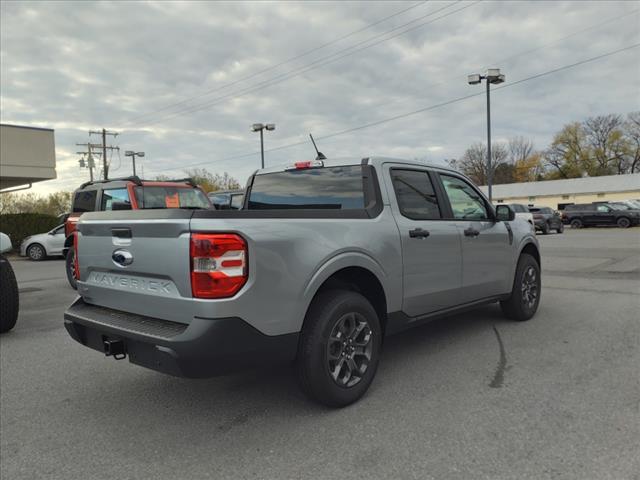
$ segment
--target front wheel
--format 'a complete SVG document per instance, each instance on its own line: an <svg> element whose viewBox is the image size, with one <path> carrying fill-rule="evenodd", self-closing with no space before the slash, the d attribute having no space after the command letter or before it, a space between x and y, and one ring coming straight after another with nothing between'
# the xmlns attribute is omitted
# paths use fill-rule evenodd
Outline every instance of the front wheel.
<svg viewBox="0 0 640 480"><path fill-rule="evenodd" d="M500 302L502 310L506 317L518 321L523 321L528 320L533 317L537 310L539 304L541 293L541 282L540 267L534 257L528 254L523 253L520 257L518 263L510 297L506 300Z"/></svg>
<svg viewBox="0 0 640 480"><path fill-rule="evenodd" d="M382 344L380 321L375 310L367 299L358 293L344 290L331 290L319 294L314 300L307 314L301 336L296 363L298 378L302 389L311 399L331 407L343 407L356 401L366 392L373 380L377 369Z"/></svg>
<svg viewBox="0 0 640 480"><path fill-rule="evenodd" d="M546 235L549 233L550 229L550 227L548 223L544 223L541 228L542 233L545 235Z"/></svg>
<svg viewBox="0 0 640 480"><path fill-rule="evenodd" d="M618 227L623 228L629 228L631 224L630 220L629 219L625 217L622 217L618 219L616 223L617 223Z"/></svg>
<svg viewBox="0 0 640 480"><path fill-rule="evenodd" d="M75 264L75 251L73 247L69 249L65 258L65 265L67 278L69 283L72 288L77 290L77 282Z"/></svg>
<svg viewBox="0 0 640 480"><path fill-rule="evenodd" d="M34 261L38 261L42 260L46 258L46 252L43 246L39 244L31 244L27 250L27 254L30 259Z"/></svg>
<svg viewBox="0 0 640 480"><path fill-rule="evenodd" d="M564 230L564 224L562 223L560 223L556 231L557 231L558 234L562 234Z"/></svg>

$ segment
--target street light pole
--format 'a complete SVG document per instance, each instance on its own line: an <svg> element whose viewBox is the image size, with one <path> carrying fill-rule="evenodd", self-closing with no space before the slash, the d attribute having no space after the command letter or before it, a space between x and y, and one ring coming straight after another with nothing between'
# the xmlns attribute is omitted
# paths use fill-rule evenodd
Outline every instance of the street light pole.
<svg viewBox="0 0 640 480"><path fill-rule="evenodd" d="M487 178L488 192L489 202L492 202L492 183L493 179L492 170L491 138L491 128L490 105L490 82L486 80L486 91L487 113Z"/></svg>
<svg viewBox="0 0 640 480"><path fill-rule="evenodd" d="M275 130L275 124L267 124L257 123L252 125L252 132L260 132L260 136L261 158L261 167L263 170L265 166L264 157L264 136L263 132L265 129L269 131Z"/></svg>
<svg viewBox="0 0 640 480"><path fill-rule="evenodd" d="M490 103L490 85L503 83L505 80L505 75L500 73L500 69L488 69L487 74L486 75L474 74L468 76L468 83L472 85L479 84L482 80L486 80L486 99L487 105L486 109L487 119L487 179L488 196L490 203L492 200L492 185L493 179L492 164L491 141L491 126Z"/></svg>
<svg viewBox="0 0 640 480"><path fill-rule="evenodd" d="M260 129L260 133L261 153L261 168L264 169L264 146L263 129Z"/></svg>
<svg viewBox="0 0 640 480"><path fill-rule="evenodd" d="M128 156L132 157L133 175L134 176L136 176L136 165L135 161L137 155L139 157L143 157L145 156L145 152L126 151L124 156Z"/></svg>

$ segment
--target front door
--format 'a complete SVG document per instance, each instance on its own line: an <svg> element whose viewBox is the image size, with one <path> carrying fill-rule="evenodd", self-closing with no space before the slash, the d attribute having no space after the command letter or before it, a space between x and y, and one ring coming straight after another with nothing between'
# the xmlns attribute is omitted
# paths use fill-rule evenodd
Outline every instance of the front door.
<svg viewBox="0 0 640 480"><path fill-rule="evenodd" d="M461 297L462 302L470 302L510 292L513 280L511 269L513 258L511 242L512 238L505 222L496 221L492 210L480 192L462 177L441 173L440 178L449 203L449 213L458 229L462 244L463 269Z"/></svg>
<svg viewBox="0 0 640 480"><path fill-rule="evenodd" d="M384 175L384 179L392 178L388 190L394 216L399 230L402 247L403 269L403 312L409 316L414 317L450 307L460 302L458 297L462 282L462 267L461 240L454 222L444 220L432 181L432 177L428 171L419 167L389 167L389 175Z"/></svg>

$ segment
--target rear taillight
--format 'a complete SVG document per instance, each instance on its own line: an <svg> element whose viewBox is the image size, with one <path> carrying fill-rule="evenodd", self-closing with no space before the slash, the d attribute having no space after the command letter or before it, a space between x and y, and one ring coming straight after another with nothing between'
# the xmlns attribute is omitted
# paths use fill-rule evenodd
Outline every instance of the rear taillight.
<svg viewBox="0 0 640 480"><path fill-rule="evenodd" d="M74 262L73 266L75 273L75 277L77 281L79 278L80 271L79 270L78 247L78 232L74 230L73 234L74 238L73 240L74 256Z"/></svg>
<svg viewBox="0 0 640 480"><path fill-rule="evenodd" d="M247 246L245 240L237 234L192 233L190 242L191 278L192 293L194 298L226 298L235 295L247 281Z"/></svg>

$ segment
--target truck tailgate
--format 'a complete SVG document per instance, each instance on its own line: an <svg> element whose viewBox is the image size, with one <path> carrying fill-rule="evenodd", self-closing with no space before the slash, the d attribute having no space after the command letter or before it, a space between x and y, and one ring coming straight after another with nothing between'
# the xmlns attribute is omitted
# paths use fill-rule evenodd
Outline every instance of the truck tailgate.
<svg viewBox="0 0 640 480"><path fill-rule="evenodd" d="M87 303L168 320L182 319L187 322L192 316L189 248L190 238L190 220L193 212L189 210L164 209L158 210L101 212L84 214L79 221L77 242L80 276L77 290Z"/></svg>

